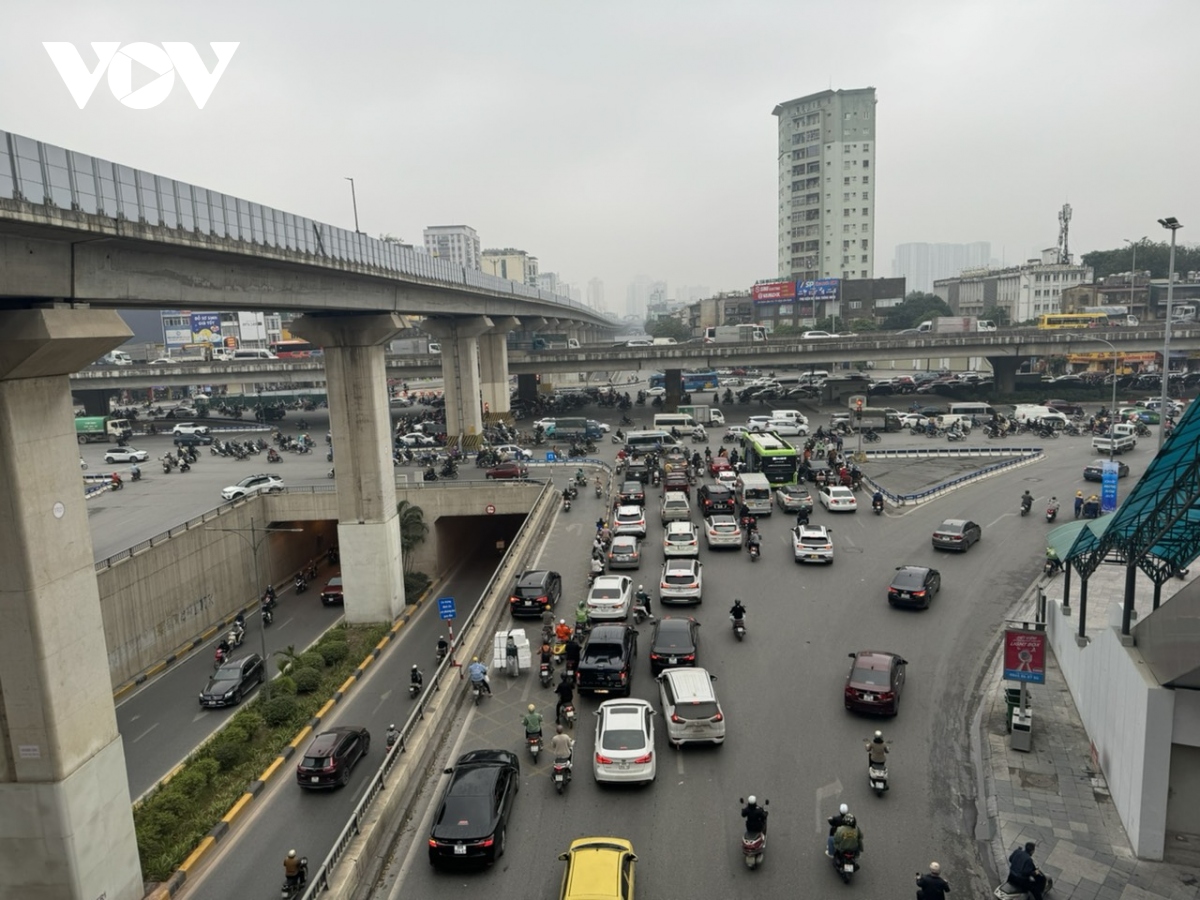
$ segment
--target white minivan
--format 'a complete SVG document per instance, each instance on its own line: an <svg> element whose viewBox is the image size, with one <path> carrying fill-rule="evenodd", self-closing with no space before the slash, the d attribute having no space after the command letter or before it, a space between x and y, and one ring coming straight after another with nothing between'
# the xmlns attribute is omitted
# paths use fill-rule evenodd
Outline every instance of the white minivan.
<svg viewBox="0 0 1200 900"><path fill-rule="evenodd" d="M726 730L725 718L711 683L716 679L703 668L692 667L666 668L658 677L664 722L667 728L668 740L676 747L688 742L724 743Z"/></svg>
<svg viewBox="0 0 1200 900"><path fill-rule="evenodd" d="M252 361L275 360L279 358L268 350L259 348L242 348L234 350L229 360L234 362L243 361Z"/></svg>
<svg viewBox="0 0 1200 900"><path fill-rule="evenodd" d="M664 414L655 414L653 421L653 425L654 429L669 430L673 427L689 431L695 427L696 423L694 419L691 415L675 413L666 413Z"/></svg>

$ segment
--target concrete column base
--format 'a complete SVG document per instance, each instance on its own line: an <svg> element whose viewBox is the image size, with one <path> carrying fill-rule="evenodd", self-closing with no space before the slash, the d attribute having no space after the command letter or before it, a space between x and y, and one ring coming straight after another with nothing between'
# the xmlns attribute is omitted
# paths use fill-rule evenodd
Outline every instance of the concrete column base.
<svg viewBox="0 0 1200 900"><path fill-rule="evenodd" d="M61 781L0 783L0 897L28 900L140 900L144 893L129 793L122 739L118 735Z"/></svg>
<svg viewBox="0 0 1200 900"><path fill-rule="evenodd" d="M347 586L355 592L345 605L345 621L354 624L391 622L403 611L405 604L398 516L393 515L389 520L377 523L338 522L338 531L340 562Z"/></svg>

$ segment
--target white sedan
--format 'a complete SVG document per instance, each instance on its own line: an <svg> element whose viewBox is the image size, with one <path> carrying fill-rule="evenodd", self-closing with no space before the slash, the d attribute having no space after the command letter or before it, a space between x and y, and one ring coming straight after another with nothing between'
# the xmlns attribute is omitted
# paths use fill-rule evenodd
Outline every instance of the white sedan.
<svg viewBox="0 0 1200 900"><path fill-rule="evenodd" d="M826 331L814 330L804 332L801 339L808 340L831 339L839 337L839 336Z"/></svg>
<svg viewBox="0 0 1200 900"><path fill-rule="evenodd" d="M594 777L597 782L629 782L652 783L656 776L656 765L653 718L656 712L649 702L637 699L605 700L596 711L597 722L594 746Z"/></svg>
<svg viewBox="0 0 1200 900"><path fill-rule="evenodd" d="M819 490L818 497L823 507L829 511L844 511L855 512L857 508L857 502L853 492L850 488L837 485L822 485Z"/></svg>
<svg viewBox="0 0 1200 900"><path fill-rule="evenodd" d="M138 463L148 461L148 452L135 449L131 447L121 447L112 449L106 451L104 458L106 463L130 462Z"/></svg>
<svg viewBox="0 0 1200 900"><path fill-rule="evenodd" d="M503 444L492 449L503 459L507 453L507 458L529 460L533 459L533 452L514 444Z"/></svg>
<svg viewBox="0 0 1200 900"><path fill-rule="evenodd" d="M666 387L652 387L646 390L646 395L651 398L666 396Z"/></svg>
<svg viewBox="0 0 1200 900"><path fill-rule="evenodd" d="M189 435L194 434L205 435L209 434L210 430L208 426L189 422L176 424L172 430L172 435Z"/></svg>
<svg viewBox="0 0 1200 900"><path fill-rule="evenodd" d="M586 599L586 606L589 617L593 620L625 620L629 615L632 599L632 579L627 576L604 575L596 577Z"/></svg>

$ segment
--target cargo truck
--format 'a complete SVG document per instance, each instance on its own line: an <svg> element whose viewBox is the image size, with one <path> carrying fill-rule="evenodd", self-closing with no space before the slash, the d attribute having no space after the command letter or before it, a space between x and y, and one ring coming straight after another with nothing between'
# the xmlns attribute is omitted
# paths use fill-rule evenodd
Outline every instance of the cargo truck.
<svg viewBox="0 0 1200 900"><path fill-rule="evenodd" d="M132 430L127 419L102 416L84 416L75 419L78 444L97 442L111 442L131 437Z"/></svg>
<svg viewBox="0 0 1200 900"><path fill-rule="evenodd" d="M682 415L690 415L696 423L704 425L725 425L725 419L721 409L705 405L680 405L677 412Z"/></svg>
<svg viewBox="0 0 1200 900"><path fill-rule="evenodd" d="M1092 447L1095 452L1119 454L1136 447L1136 438L1135 425L1117 423L1112 426L1108 435L1092 437Z"/></svg>
<svg viewBox="0 0 1200 900"><path fill-rule="evenodd" d="M577 339L569 337L565 334L536 334L532 343L532 349L536 351L568 349L579 349L580 345Z"/></svg>
<svg viewBox="0 0 1200 900"><path fill-rule="evenodd" d="M973 333L981 330L979 320L974 317L936 317L930 320L925 320L918 325L916 330L923 334L942 334Z"/></svg>

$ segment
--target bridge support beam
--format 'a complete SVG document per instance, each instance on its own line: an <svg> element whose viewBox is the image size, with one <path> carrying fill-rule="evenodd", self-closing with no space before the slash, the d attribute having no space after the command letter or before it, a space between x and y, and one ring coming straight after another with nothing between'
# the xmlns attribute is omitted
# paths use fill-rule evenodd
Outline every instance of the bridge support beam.
<svg viewBox="0 0 1200 900"><path fill-rule="evenodd" d="M1022 361L1018 358L1008 357L987 357L993 369L994 386L998 394L1011 394L1015 392L1016 373Z"/></svg>
<svg viewBox="0 0 1200 900"><path fill-rule="evenodd" d="M325 370L336 475L339 553L346 598L345 617L351 623L390 622L402 612L405 603L403 574L385 363L385 344L403 329L403 318L396 313L351 316L304 316L294 322L291 331L324 348Z"/></svg>
<svg viewBox="0 0 1200 900"><path fill-rule="evenodd" d="M525 374L518 374L517 379L517 391L518 399L527 403L535 403L538 395L538 382L536 373L529 373Z"/></svg>
<svg viewBox="0 0 1200 900"><path fill-rule="evenodd" d="M507 335L520 324L516 318L508 317L495 320L493 329L479 338L480 379L485 424L494 421L512 422L509 382Z"/></svg>
<svg viewBox="0 0 1200 900"><path fill-rule="evenodd" d="M682 396L682 368L665 368L664 372L665 378L665 393L663 399L663 412L677 412Z"/></svg>
<svg viewBox="0 0 1200 900"><path fill-rule="evenodd" d="M440 339L442 346L441 360L443 374L447 437L448 444L457 444L465 451L476 451L482 443L483 435L482 404L479 368L479 337L493 328L494 322L486 316L455 318L432 318L423 320L422 329Z"/></svg>
<svg viewBox="0 0 1200 900"><path fill-rule="evenodd" d="M79 480L70 375L128 339L130 332L115 311L44 308L0 312L0 530L0 730L0 896L44 900L133 900L144 895L122 741L117 730L86 506Z"/></svg>
<svg viewBox="0 0 1200 900"><path fill-rule="evenodd" d="M83 406L87 416L105 416L110 414L110 399L116 392L104 389L92 389L88 390L78 390L73 393L75 397Z"/></svg>

